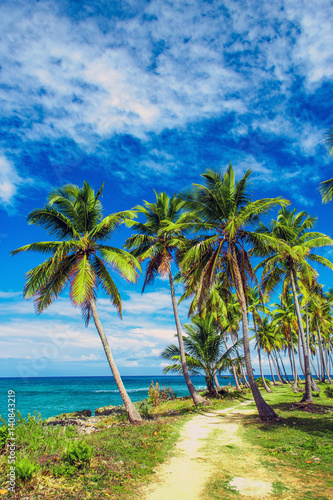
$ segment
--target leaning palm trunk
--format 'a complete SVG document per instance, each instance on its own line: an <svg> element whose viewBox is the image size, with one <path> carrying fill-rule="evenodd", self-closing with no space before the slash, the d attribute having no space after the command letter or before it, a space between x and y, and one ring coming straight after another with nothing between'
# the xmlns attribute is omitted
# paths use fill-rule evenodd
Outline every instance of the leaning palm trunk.
<svg viewBox="0 0 333 500"><path fill-rule="evenodd" d="M272 353L272 359L273 365L275 369L276 374L280 383L283 384L285 383L281 375L277 361L275 350L273 350Z"/></svg>
<svg viewBox="0 0 333 500"><path fill-rule="evenodd" d="M284 374L287 382L290 383L290 380L286 372L286 370L283 362L282 357L279 351L277 351L278 353L283 371Z"/></svg>
<svg viewBox="0 0 333 500"><path fill-rule="evenodd" d="M311 389L311 372L309 358L309 354L303 328L302 320L300 310L296 288L295 277L294 271L292 268L290 275L291 284L293 295L298 325L298 328L303 348L304 359L305 381L305 392L301 402L313 402L312 394Z"/></svg>
<svg viewBox="0 0 333 500"><path fill-rule="evenodd" d="M329 371L323 347L323 340L319 327L318 322L316 322L317 324L318 339L319 347L319 351L322 362L323 374L323 380L321 381L325 382L325 372L329 383L332 383L332 380L331 380Z"/></svg>
<svg viewBox="0 0 333 500"><path fill-rule="evenodd" d="M129 417L130 422L133 423L141 422L142 418L141 417L135 408L129 397L125 388L118 370L113 357L109 344L98 315L96 304L94 299L91 299L90 302L91 309L96 328L97 330L103 345L107 359L109 364L120 394Z"/></svg>
<svg viewBox="0 0 333 500"><path fill-rule="evenodd" d="M266 391L266 392L270 393L273 391L267 386L263 373L261 358L261 353L259 341L258 337L256 324L254 310L252 313L254 327L256 339L258 356L260 372L262 380L263 385Z"/></svg>
<svg viewBox="0 0 333 500"><path fill-rule="evenodd" d="M277 383L274 376L273 370L271 364L271 362L270 353L267 352L268 359L271 375L273 383L273 385L277 385Z"/></svg>
<svg viewBox="0 0 333 500"><path fill-rule="evenodd" d="M305 358L302 358L302 354L301 337L299 330L298 332L298 351L299 359L301 370L303 374L304 378L305 376L305 372L303 360Z"/></svg>
<svg viewBox="0 0 333 500"><path fill-rule="evenodd" d="M306 305L306 340L309 357L309 361L311 359L310 342L309 326L308 311L308 305ZM320 388L317 385L313 379L312 374L311 375L311 385L312 391L320 392ZM309 362L310 370L310 374L311 372L311 365Z"/></svg>
<svg viewBox="0 0 333 500"><path fill-rule="evenodd" d="M214 381L216 388L217 391L219 392L221 389L221 385L220 387L219 382L215 371L213 377L214 377Z"/></svg>
<svg viewBox="0 0 333 500"><path fill-rule="evenodd" d="M322 375L321 382L325 382L325 378L326 372L323 353L322 339L319 328L318 321L316 321L317 333L318 337L319 357L321 364L321 373Z"/></svg>
<svg viewBox="0 0 333 500"><path fill-rule="evenodd" d="M261 419L274 418L278 416L273 409L264 400L257 386L254 378L250 355L249 336L247 316L247 307L241 274L238 265L237 255L234 249L233 250L232 257L235 283L240 303L242 314L243 343L245 363L250 386L258 411L259 415Z"/></svg>
<svg viewBox="0 0 333 500"><path fill-rule="evenodd" d="M240 362L239 365L240 377L240 381L243 380L243 384L245 388L250 388L250 386L247 380L246 375L242 362ZM237 339L237 335L235 338L233 335L232 331L230 331L230 336L233 343L235 343ZM238 350L239 349L236 349L236 353L237 357L240 357Z"/></svg>
<svg viewBox="0 0 333 500"><path fill-rule="evenodd" d="M298 378L298 374L295 357L293 342L292 337L291 338L291 354L293 363L294 371L294 383L292 387L292 388L296 389L297 387Z"/></svg>
<svg viewBox="0 0 333 500"><path fill-rule="evenodd" d="M182 369L187 386L192 398L195 405L202 403L209 404L209 402L202 397L197 391L194 386L189 375L187 366L183 341L182 333L178 313L175 294L174 286L172 277L171 270L169 270L168 275L169 275L169 279L171 294L172 303L174 314L179 344L181 363Z"/></svg>
<svg viewBox="0 0 333 500"><path fill-rule="evenodd" d="M236 390L239 391L241 390L241 387L240 387L237 374L235 364L233 361L231 364L233 375L234 377ZM227 351L229 349L227 343L225 339L224 338L224 343Z"/></svg>

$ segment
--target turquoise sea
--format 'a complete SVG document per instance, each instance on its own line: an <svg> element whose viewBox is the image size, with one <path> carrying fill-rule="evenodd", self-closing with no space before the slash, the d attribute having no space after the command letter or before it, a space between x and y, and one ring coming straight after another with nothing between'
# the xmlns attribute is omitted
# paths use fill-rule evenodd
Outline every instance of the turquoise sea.
<svg viewBox="0 0 333 500"><path fill-rule="evenodd" d="M107 377L58 377L24 378L0 378L0 415L7 418L8 400L8 390L14 390L16 398L16 409L25 417L36 410L44 419L61 413L89 409L94 413L94 409L108 405L121 405L122 401L113 378ZM124 376L123 380L126 388L133 402L147 398L148 388L152 381L157 382L162 386L172 387L178 397L189 395L183 376ZM205 389L205 381L203 377L197 376L191 378L197 389ZM220 385L234 384L233 378L220 378Z"/></svg>

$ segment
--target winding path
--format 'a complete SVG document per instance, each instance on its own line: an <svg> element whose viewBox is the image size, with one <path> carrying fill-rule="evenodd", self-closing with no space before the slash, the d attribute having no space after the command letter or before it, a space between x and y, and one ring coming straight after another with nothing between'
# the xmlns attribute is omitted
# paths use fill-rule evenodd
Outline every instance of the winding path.
<svg viewBox="0 0 333 500"><path fill-rule="evenodd" d="M211 498L269 499L278 498L294 500L294 495L302 486L300 478L296 478L293 472L285 470L284 474L262 464L262 452L242 439L239 427L245 416L255 412L245 407L253 401L248 401L231 408L214 412L207 412L195 416L184 425L180 438L176 444L174 456L158 467L156 477L150 484L140 491L139 496L145 500L203 500ZM221 497L206 493L205 486L213 482L216 476L224 483L225 492ZM282 496L274 490L274 484L288 484Z"/></svg>

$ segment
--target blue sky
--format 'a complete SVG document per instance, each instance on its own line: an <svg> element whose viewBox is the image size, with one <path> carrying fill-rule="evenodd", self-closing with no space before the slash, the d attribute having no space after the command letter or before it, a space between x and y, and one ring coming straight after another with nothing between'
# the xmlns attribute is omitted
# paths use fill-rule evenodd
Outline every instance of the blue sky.
<svg viewBox="0 0 333 500"><path fill-rule="evenodd" d="M103 204L107 213L130 208L146 199L153 200L153 189L174 193L195 183L206 167L224 168L231 160L238 176L250 167L253 171L252 191L255 197L282 195L290 199L294 207L319 217L317 229L332 236L332 205L321 205L318 183L332 176L332 162L323 145L324 134L332 124L333 68L332 11L330 1L304 2L292 0L266 3L255 1L136 1L123 2L17 1L0 2L2 33L0 44L0 123L0 249L2 262L0 292L0 376L93 375L109 373L99 339L92 325L86 330L78 313L64 297L41 316L35 316L32 303L21 299L25 272L41 261L38 255L10 257L9 251L26 243L46 239L42 231L26 224L25 216L33 209L42 206L50 189L68 182L80 184L86 179L97 189L105 181ZM101 316L121 372L125 374L161 374L159 351L174 338L174 324L166 281L159 280L141 296L142 277L137 286L125 284L118 278L124 301L124 320L120 320L104 298L99 301ZM112 243L121 245L130 232L124 228ZM319 278L329 286L333 286L333 275L325 272ZM180 307L181 320L186 322L187 310L185 304Z"/></svg>

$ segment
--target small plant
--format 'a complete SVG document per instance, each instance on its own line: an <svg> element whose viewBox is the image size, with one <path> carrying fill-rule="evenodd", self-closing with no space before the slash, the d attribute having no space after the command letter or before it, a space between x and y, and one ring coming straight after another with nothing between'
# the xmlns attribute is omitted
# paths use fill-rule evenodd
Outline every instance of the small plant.
<svg viewBox="0 0 333 500"><path fill-rule="evenodd" d="M258 377L256 380L257 385L261 387L264 387L264 385L262 377ZM271 385L271 381L265 378L264 379L264 380L267 386L270 387Z"/></svg>
<svg viewBox="0 0 333 500"><path fill-rule="evenodd" d="M148 394L148 400L150 404L154 407L158 406L158 405L160 402L160 388L158 383L157 381L155 386L154 387L154 383L152 380L150 387L149 385Z"/></svg>
<svg viewBox="0 0 333 500"><path fill-rule="evenodd" d="M21 482L27 482L31 480L33 476L35 471L38 470L38 466L32 462L26 457L21 459L17 459L15 465L15 475L18 481Z"/></svg>
<svg viewBox="0 0 333 500"><path fill-rule="evenodd" d="M52 475L56 477L62 477L60 476L66 477L70 477L74 476L77 472L77 469L75 465L71 465L67 463L59 463L54 466L52 471Z"/></svg>
<svg viewBox="0 0 333 500"><path fill-rule="evenodd" d="M152 409L152 407L151 403L147 400L143 400L140 405L139 407L139 411L142 416L146 419L150 418L150 413Z"/></svg>
<svg viewBox="0 0 333 500"><path fill-rule="evenodd" d="M172 400L176 399L176 394L173 389L169 386L167 389L167 387L163 387L163 389L160 389L160 397L163 401Z"/></svg>
<svg viewBox="0 0 333 500"><path fill-rule="evenodd" d="M158 406L161 402L162 401L172 400L176 398L176 394L175 393L171 387L165 388L167 387L160 388L160 387L157 381L155 386L153 381L152 381L150 387L149 385L148 394L148 400L153 407L154 407Z"/></svg>
<svg viewBox="0 0 333 500"><path fill-rule="evenodd" d="M325 395L329 398L333 398L333 388L332 386L328 386L327 388L326 386L324 393L325 391Z"/></svg>
<svg viewBox="0 0 333 500"><path fill-rule="evenodd" d="M62 457L63 461L71 465L82 465L90 461L92 454L92 448L82 440L81 441L69 443L67 450Z"/></svg>
<svg viewBox="0 0 333 500"><path fill-rule="evenodd" d="M0 428L0 452L5 448L7 439L9 435L8 431L8 427L6 424L5 420L1 419L0 422L2 424Z"/></svg>

